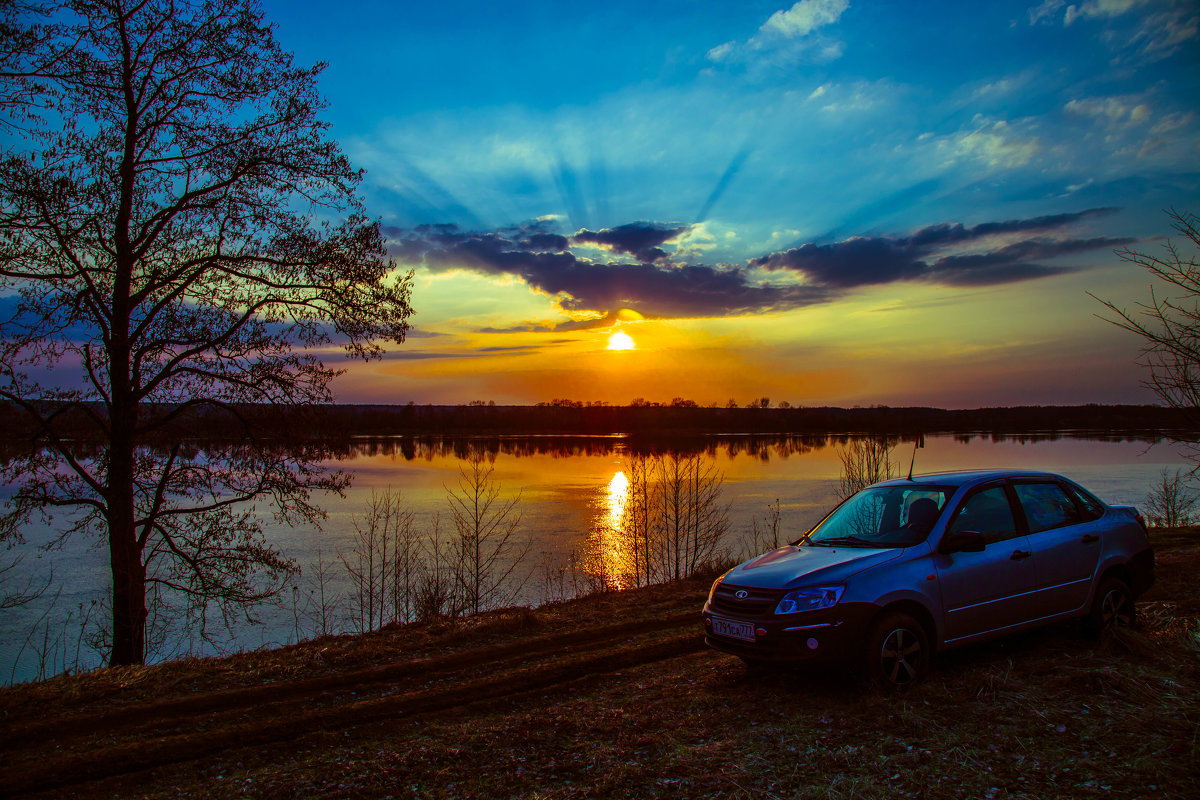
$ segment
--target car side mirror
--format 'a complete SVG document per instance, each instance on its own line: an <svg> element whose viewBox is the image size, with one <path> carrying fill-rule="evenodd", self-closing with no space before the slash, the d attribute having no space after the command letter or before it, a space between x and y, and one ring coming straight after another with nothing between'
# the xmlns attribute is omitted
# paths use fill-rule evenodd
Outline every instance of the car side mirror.
<svg viewBox="0 0 1200 800"><path fill-rule="evenodd" d="M987 543L982 533L972 531L966 531L946 535L941 541L938 549L940 553L947 554L958 552L984 552Z"/></svg>

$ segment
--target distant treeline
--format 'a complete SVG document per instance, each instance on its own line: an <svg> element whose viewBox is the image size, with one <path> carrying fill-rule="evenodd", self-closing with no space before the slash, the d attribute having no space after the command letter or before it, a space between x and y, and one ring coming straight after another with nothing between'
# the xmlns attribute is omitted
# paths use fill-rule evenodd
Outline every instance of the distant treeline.
<svg viewBox="0 0 1200 800"><path fill-rule="evenodd" d="M340 405L311 410L306 416L309 432L321 435L452 434L526 434L670 436L723 433L746 434L825 434L848 433L909 435L943 433L1010 433L1082 430L1105 433L1187 432L1193 430L1187 415L1178 410L1154 406L1032 406L952 410L916 407L715 408L670 406L584 406L564 405L504 406L494 405L440 406L411 404L403 406L363 405Z"/></svg>
<svg viewBox="0 0 1200 800"><path fill-rule="evenodd" d="M707 407L651 404L616 406L559 402L532 406L470 405L371 405L353 404L289 408L258 406L192 408L182 414L178 408L157 406L146 409L148 420L161 420L152 438L181 439L211 437L238 439L246 429L295 441L352 436L423 435L623 435L640 438L665 438L712 434L887 434L908 438L920 434L1009 434L1074 431L1124 436L1166 433L1175 438L1192 439L1199 428L1187 411L1147 405L1022 406L954 410L922 407ZM58 418L55 432L58 437L89 440L102 410L95 406L66 412ZM40 438L18 407L0 404L0 435L9 440Z"/></svg>

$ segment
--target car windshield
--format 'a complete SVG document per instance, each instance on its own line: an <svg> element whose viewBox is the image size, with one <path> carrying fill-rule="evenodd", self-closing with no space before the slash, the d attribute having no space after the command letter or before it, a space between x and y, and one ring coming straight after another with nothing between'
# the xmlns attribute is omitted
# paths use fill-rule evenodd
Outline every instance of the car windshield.
<svg viewBox="0 0 1200 800"><path fill-rule="evenodd" d="M807 537L807 543L816 546L885 547L904 547L922 542L929 534L954 490L950 487L922 486L893 486L869 488L856 493L830 513Z"/></svg>

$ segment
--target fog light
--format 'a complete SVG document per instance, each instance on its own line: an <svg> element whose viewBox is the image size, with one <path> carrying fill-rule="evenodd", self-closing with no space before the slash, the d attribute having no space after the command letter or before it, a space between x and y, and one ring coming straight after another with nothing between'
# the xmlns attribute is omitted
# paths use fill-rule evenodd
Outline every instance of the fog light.
<svg viewBox="0 0 1200 800"><path fill-rule="evenodd" d="M814 638L808 638L806 643L809 650L815 650L818 648L819 644L818 640Z"/></svg>
<svg viewBox="0 0 1200 800"><path fill-rule="evenodd" d="M707 627L711 627L712 623L711 619L709 618L705 618L704 621L704 625Z"/></svg>
<svg viewBox="0 0 1200 800"><path fill-rule="evenodd" d="M757 637L762 637L767 635L767 630L760 627L755 630Z"/></svg>

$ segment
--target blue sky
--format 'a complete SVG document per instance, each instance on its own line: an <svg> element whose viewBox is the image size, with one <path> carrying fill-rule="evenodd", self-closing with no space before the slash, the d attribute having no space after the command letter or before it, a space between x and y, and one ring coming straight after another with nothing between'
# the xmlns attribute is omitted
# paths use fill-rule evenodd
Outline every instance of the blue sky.
<svg viewBox="0 0 1200 800"><path fill-rule="evenodd" d="M414 336L385 363L354 369L343 379L340 399L531 402L559 396L620 402L690 396L703 403L767 395L797 403L986 404L1149 400L1134 366L1136 342L1095 317L1100 308L1088 291L1127 306L1148 295L1146 278L1113 255L1114 248L1155 249L1170 230L1164 209L1200 210L1200 5L1170 0L1019 3L709 2L311 3L270 1L262 5L282 44L302 62L328 61L321 83L333 136L366 175L363 196L392 238L394 257L416 270ZM604 344L618 327L637 340L636 350L613 353ZM902 376L932 371L956 376L938 383Z"/></svg>

